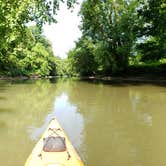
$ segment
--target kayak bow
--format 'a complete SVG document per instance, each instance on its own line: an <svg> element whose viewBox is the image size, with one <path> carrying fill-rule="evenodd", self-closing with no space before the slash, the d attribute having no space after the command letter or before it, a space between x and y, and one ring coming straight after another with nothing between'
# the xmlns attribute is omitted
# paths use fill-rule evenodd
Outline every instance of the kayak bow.
<svg viewBox="0 0 166 166"><path fill-rule="evenodd" d="M34 148L32 152L28 158L25 164L25 166L84 166L83 163L72 145L68 138L59 124L55 118L51 120L49 125L47 129L44 133L41 138L38 142Z"/></svg>

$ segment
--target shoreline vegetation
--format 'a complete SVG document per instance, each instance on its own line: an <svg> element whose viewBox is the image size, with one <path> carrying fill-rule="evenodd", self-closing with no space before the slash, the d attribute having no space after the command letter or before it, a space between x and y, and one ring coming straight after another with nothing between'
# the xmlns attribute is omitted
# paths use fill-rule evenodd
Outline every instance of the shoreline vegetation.
<svg viewBox="0 0 166 166"><path fill-rule="evenodd" d="M16 77L0 76L0 80L11 81L15 81L20 80L18 81L25 80L31 80L48 79L69 79L87 81L91 81L107 83L113 84L123 83L164 83L165 85L166 81L166 76L162 75L155 75L157 76L151 75L149 75L145 74L147 75L131 76L97 76L91 76L77 77L59 76L47 76L43 77L39 76L32 77L22 76Z"/></svg>
<svg viewBox="0 0 166 166"><path fill-rule="evenodd" d="M47 79L60 79L58 78L69 79L79 80L88 81L96 81L110 83L122 83L120 82L127 83L166 83L166 64L157 64L159 65L153 64L145 64L143 65L131 65L122 73L118 73L114 75L104 75L100 74L85 76L73 76L65 74L65 72L64 71L63 75L49 76L33 75L29 76L7 76L4 74L0 74L0 80L28 80Z"/></svg>
<svg viewBox="0 0 166 166"><path fill-rule="evenodd" d="M69 77L74 77L81 79L99 80L116 82L121 81L138 81L151 82L165 80L166 74L166 30L164 22L166 22L166 3L162 0L146 0L141 1L136 0L130 1L119 1L113 0L105 1L101 0L97 1L85 0L81 5L79 14L81 18L81 22L79 26L82 33L81 37L75 42L75 47L68 51L66 59L62 59L58 56L54 55L51 42L44 36L42 27L46 23L56 23L56 11L58 10L59 0L54 5L40 1L32 2L28 0L22 2L20 8L17 8L18 0L12 2L4 1L0 4L2 20L0 24L0 36L2 40L0 47L0 79L31 79L46 78ZM67 0L67 5L69 9L75 4L75 0ZM28 23L32 22L36 23L32 26L28 26Z"/></svg>

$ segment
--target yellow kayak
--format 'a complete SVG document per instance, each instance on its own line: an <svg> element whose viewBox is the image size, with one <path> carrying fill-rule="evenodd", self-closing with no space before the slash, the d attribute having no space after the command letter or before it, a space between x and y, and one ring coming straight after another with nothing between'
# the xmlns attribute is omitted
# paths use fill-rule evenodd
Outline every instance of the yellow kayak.
<svg viewBox="0 0 166 166"><path fill-rule="evenodd" d="M49 125L47 129L39 141L36 145L26 162L25 165L26 166L85 166L76 152L74 148L67 137L63 130L55 118L51 120Z"/></svg>

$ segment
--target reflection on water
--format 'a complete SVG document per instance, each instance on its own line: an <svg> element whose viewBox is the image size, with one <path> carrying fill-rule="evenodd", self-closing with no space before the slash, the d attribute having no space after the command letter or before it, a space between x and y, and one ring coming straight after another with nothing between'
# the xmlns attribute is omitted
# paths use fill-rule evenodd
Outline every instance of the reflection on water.
<svg viewBox="0 0 166 166"><path fill-rule="evenodd" d="M38 139L39 136L44 132L48 125L51 120L52 119L56 117L69 137L71 138L71 140L75 147L79 149L81 142L83 139L82 135L83 131L83 118L80 113L77 112L77 107L73 105L70 104L68 97L66 93L62 93L61 95L56 97L55 99L54 108L52 112L48 114L46 118L45 119L44 124L40 127L36 127L38 128L33 127L31 133L31 137L33 140Z"/></svg>
<svg viewBox="0 0 166 166"><path fill-rule="evenodd" d="M49 122L55 115L64 129L84 161L86 166L123 166L166 166L165 156L166 152L166 131L165 129L166 123L165 119L166 115L166 89L164 86L142 85L111 85L97 84L85 82L68 80L58 80L54 83L47 80L36 80L38 81L18 82L12 82L0 81L0 157L1 165L11 166L22 166L37 141L48 125Z"/></svg>

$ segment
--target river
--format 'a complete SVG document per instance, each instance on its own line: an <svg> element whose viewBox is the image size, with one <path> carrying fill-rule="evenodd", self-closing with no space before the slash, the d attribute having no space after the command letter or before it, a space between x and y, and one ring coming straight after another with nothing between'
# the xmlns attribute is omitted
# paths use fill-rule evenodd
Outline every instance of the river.
<svg viewBox="0 0 166 166"><path fill-rule="evenodd" d="M166 86L153 85L149 84L109 84L80 81L75 81L68 79L59 79L56 80L6 81L0 81L0 157L1 165L10 166L23 166L26 159L31 152L34 146L46 128L50 120L56 116L61 125L64 129L84 162L86 166L165 166L166 164L166 102Z"/></svg>

